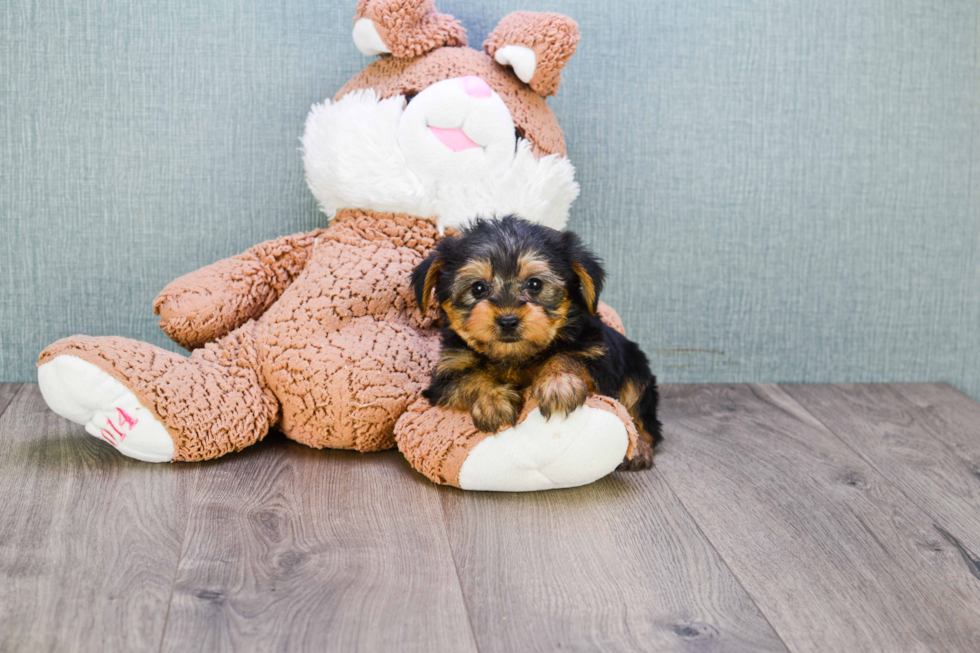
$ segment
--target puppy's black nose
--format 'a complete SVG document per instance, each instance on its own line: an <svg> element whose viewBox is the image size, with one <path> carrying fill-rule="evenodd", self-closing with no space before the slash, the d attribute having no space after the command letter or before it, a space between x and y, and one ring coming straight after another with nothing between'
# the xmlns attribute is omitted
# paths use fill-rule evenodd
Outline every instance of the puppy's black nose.
<svg viewBox="0 0 980 653"><path fill-rule="evenodd" d="M514 330L520 325L520 319L518 316L511 314L506 314L499 316L495 321L502 331L509 332Z"/></svg>

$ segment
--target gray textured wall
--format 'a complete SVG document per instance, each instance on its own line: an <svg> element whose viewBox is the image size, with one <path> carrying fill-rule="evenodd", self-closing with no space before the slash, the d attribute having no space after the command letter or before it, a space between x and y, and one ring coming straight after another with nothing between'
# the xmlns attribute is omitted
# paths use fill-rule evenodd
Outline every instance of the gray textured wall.
<svg viewBox="0 0 980 653"><path fill-rule="evenodd" d="M804 381L947 380L980 398L980 5L974 0L624 0L604 4L582 0L441 0L440 8L463 19L475 44L510 10L559 10L579 20L584 37L552 106L564 126L583 191L570 223L606 258L611 278L606 300L620 310L630 332L647 348L663 381ZM32 381L35 356L51 340L74 333L127 335L173 348L156 326L151 299L171 278L268 238L312 228L322 221L303 182L298 142L307 108L331 94L366 63L348 37L355 0L223 0L176 4L169 0L7 0L0 12L0 181L0 380Z"/></svg>

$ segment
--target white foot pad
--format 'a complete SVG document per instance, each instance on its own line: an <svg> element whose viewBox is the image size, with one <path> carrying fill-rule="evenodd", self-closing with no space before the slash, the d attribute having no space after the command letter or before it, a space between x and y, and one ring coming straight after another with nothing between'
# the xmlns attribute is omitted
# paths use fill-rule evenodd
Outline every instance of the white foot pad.
<svg viewBox="0 0 980 653"><path fill-rule="evenodd" d="M629 438L624 424L614 413L584 405L565 418L556 415L546 421L538 409L534 409L522 423L487 438L474 447L462 465L459 474L459 485L463 490L534 491L579 486L594 482L612 472L623 460L629 445Z"/></svg>
<svg viewBox="0 0 980 653"><path fill-rule="evenodd" d="M109 443L126 456L148 462L170 462L174 455L174 448L172 439L164 426L154 418L149 410L143 407L132 392L100 368L79 358L68 355L61 355L38 367L38 379L42 395L51 410L70 421L84 425L87 432Z"/></svg>

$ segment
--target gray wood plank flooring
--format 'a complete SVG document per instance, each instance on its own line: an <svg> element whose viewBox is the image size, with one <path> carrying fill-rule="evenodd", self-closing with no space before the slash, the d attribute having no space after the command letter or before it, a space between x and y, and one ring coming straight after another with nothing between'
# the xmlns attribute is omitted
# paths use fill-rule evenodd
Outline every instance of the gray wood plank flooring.
<svg viewBox="0 0 980 653"><path fill-rule="evenodd" d="M965 463L976 477L980 480L980 404L947 384L899 384L892 387L919 409L917 415L928 427L930 434L945 444Z"/></svg>
<svg viewBox="0 0 980 653"><path fill-rule="evenodd" d="M613 475L588 487L534 494L469 493L434 486L411 470L397 452L364 455L308 449L276 435L243 452L204 464L152 465L131 461L47 410L35 385L0 384L0 651L554 651L980 651L980 404L943 384L824 386L664 386L662 403L666 440L653 471Z"/></svg>
<svg viewBox="0 0 980 653"><path fill-rule="evenodd" d="M975 463L960 457L954 448L942 441L944 437L956 438L959 433L976 442L980 439L980 414L976 422L967 422L957 427L908 400L894 385L856 385L784 386L783 389L934 519L936 531L951 542L959 542L970 550L980 552L980 484ZM980 441L976 448L980 453Z"/></svg>
<svg viewBox="0 0 980 653"><path fill-rule="evenodd" d="M17 393L21 388L23 384L9 383L0 383L0 415L1 415Z"/></svg>
<svg viewBox="0 0 980 653"><path fill-rule="evenodd" d="M696 527L656 471L645 474L615 474L591 486L536 495L518 494L446 492L442 495L453 551L480 651L679 651L700 650L751 651L786 651L781 641Z"/></svg>
<svg viewBox="0 0 980 653"><path fill-rule="evenodd" d="M163 650L170 651L416 651L476 651L443 521L437 488L415 474L396 452L367 455L334 451L319 451L277 438L221 461L205 463L190 511L190 522L179 567Z"/></svg>
<svg viewBox="0 0 980 653"><path fill-rule="evenodd" d="M0 416L0 651L127 651L158 650L161 640L188 510L186 468L147 465L121 456L77 426L49 412L35 385L24 385Z"/></svg>
<svg viewBox="0 0 980 653"><path fill-rule="evenodd" d="M657 463L672 489L792 651L909 650L974 651L980 641L980 584L955 548L938 535L932 519L777 386L672 386L664 389L662 418L667 426L666 445Z"/></svg>

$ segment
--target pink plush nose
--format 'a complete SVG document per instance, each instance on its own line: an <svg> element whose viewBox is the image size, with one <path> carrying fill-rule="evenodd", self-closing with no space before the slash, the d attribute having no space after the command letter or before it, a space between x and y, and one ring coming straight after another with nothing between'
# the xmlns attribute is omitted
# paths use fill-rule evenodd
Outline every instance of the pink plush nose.
<svg viewBox="0 0 980 653"><path fill-rule="evenodd" d="M483 80L476 76L466 76L459 78L464 90L467 94L475 98L486 98L490 97L492 92L490 86Z"/></svg>

